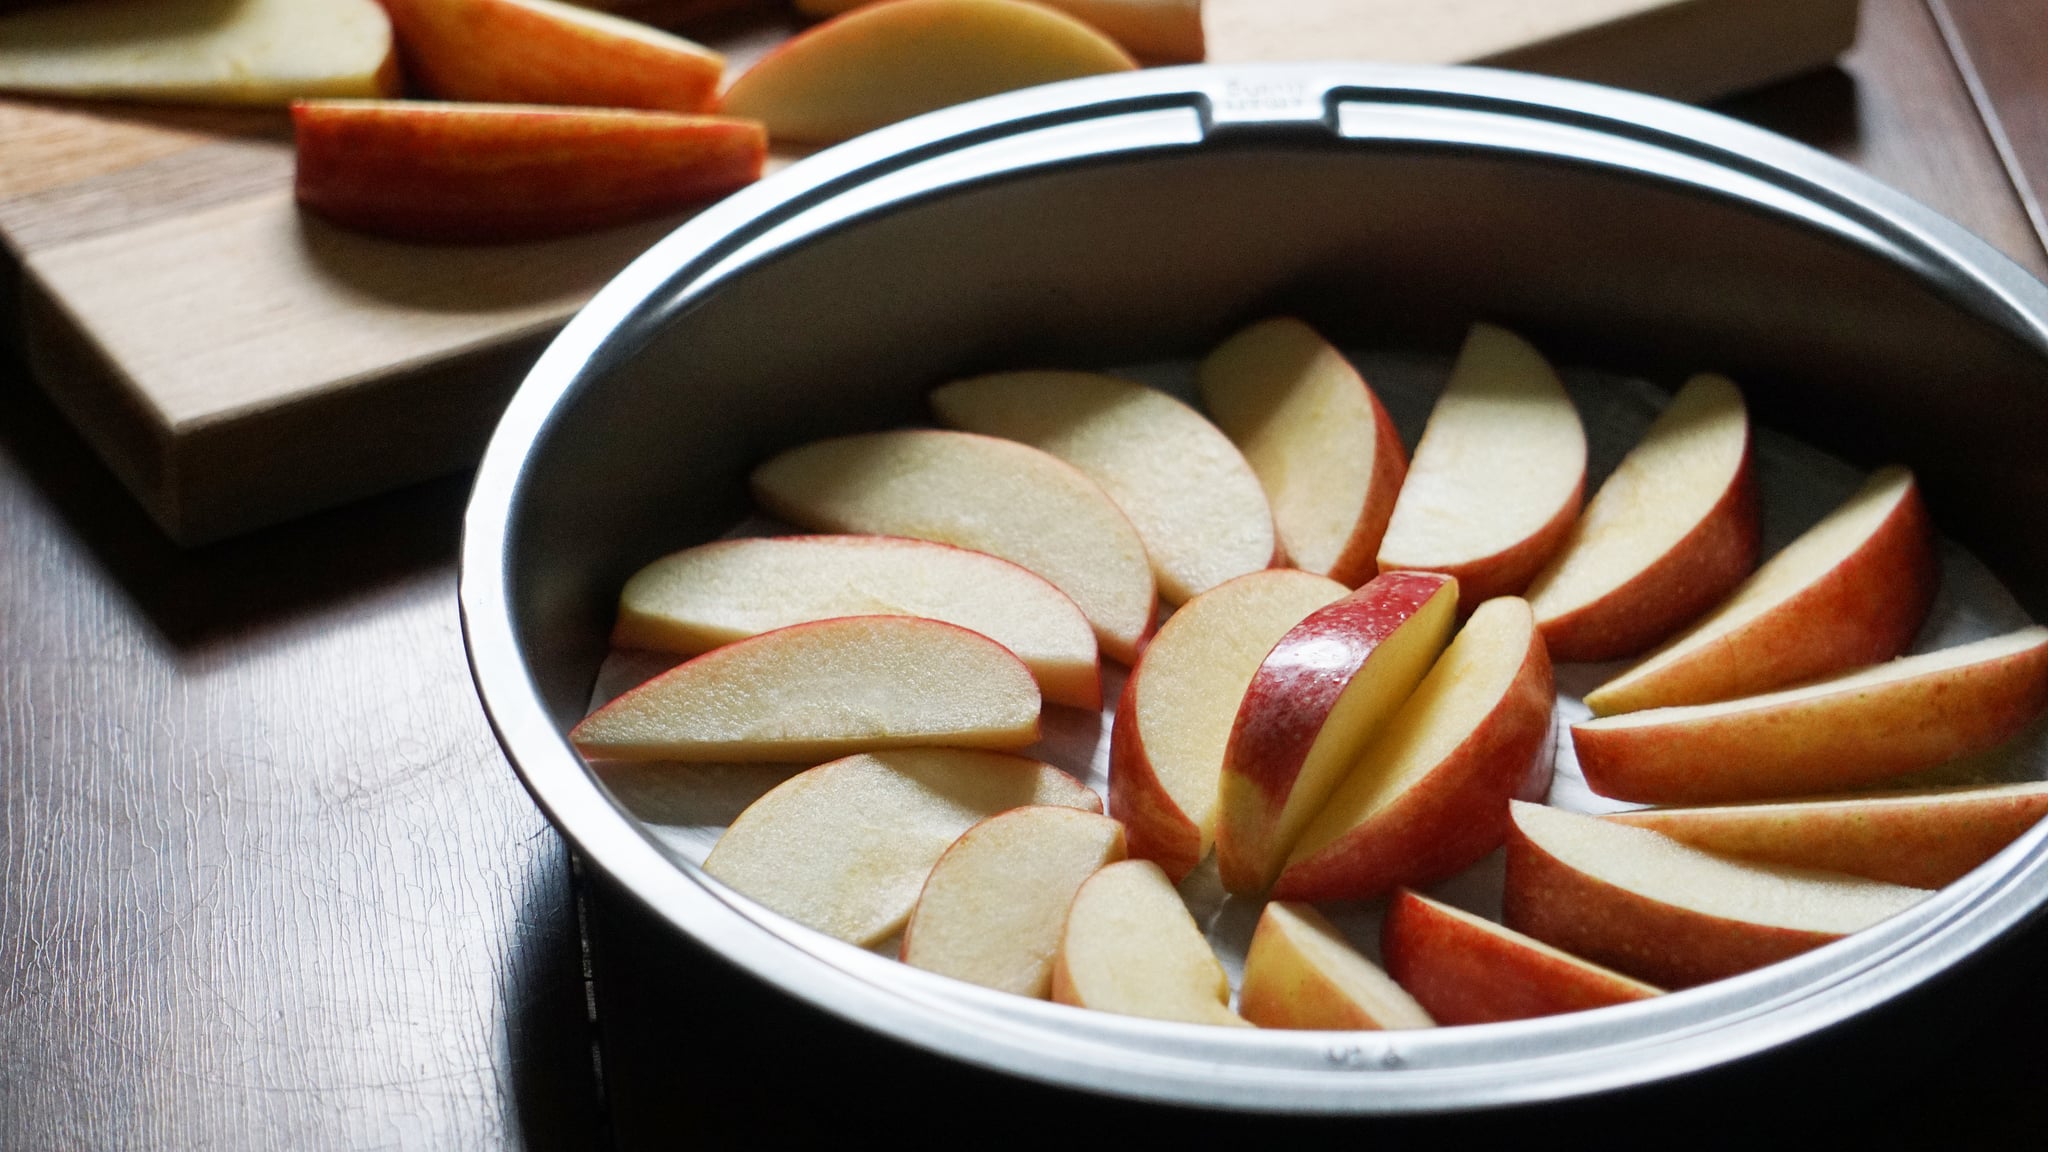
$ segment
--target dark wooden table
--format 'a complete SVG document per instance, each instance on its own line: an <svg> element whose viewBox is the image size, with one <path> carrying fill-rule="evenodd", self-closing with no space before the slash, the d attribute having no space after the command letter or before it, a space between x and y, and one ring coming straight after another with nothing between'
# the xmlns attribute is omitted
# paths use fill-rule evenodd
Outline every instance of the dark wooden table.
<svg viewBox="0 0 2048 1152"><path fill-rule="evenodd" d="M900 1053L873 1055L859 1033L794 1017L641 920L629 902L576 879L569 855L503 763L471 691L458 631L453 572L465 482L451 479L194 553L167 544L7 356L0 357L0 939L0 1148L418 1148L724 1145L766 1132L907 1139L938 1134L925 1099L967 1100L1017 1126L1163 1122L1156 1116L989 1082ZM2048 932L2032 931L1851 1037L1661 1094L1524 1116L1377 1125L1378 1135L1424 1140L1556 1122L1631 1144L1670 1124L1841 1141L1855 1135L1928 1146L2039 1145L2048 1126L2048 994L2032 974L2048 953ZM2048 16L2039 0L1867 0L1863 39L1842 67L1730 103L1730 111L1848 158L1952 216L2046 277L2048 223L2031 189L2048 191ZM1272 1127L1178 1115L1163 1127L1208 1136Z"/></svg>

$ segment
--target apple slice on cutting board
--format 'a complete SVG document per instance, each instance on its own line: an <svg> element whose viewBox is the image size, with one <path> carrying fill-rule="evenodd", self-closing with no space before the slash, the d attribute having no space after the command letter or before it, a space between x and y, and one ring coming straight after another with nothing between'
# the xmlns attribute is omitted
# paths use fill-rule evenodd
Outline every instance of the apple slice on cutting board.
<svg viewBox="0 0 2048 1152"><path fill-rule="evenodd" d="M1311 613L1349 594L1337 581L1292 569L1269 569L1239 577L1193 599L1168 618L1129 677L1115 714L1110 751L1109 813L1127 824L1131 855L1155 861L1178 883L1209 853L1215 839L1220 775L1237 710L1264 658L1289 631Z"/></svg>
<svg viewBox="0 0 2048 1152"><path fill-rule="evenodd" d="M2007 741L2048 710L2048 628L2037 627L1888 663L1781 691L1709 704L1651 709L1580 722L1571 729L1578 760L1590 788L1610 798L1647 803L1707 803L1809 795L1884 781L1992 748Z"/></svg>
<svg viewBox="0 0 2048 1152"><path fill-rule="evenodd" d="M723 833L703 865L707 873L779 913L853 944L870 947L901 930L930 871L945 849L971 826L991 815L1025 805L1053 805L1100 813L1100 797L1062 771L1019 755L955 748L899 749L849 757L801 772L754 801Z"/></svg>
<svg viewBox="0 0 2048 1152"><path fill-rule="evenodd" d="M1200 62L1205 56L1205 35L1202 20L1202 0L1040 0L1047 6L1064 12L1101 31L1140 58L1157 62ZM807 16L824 17L843 13L875 0L796 0L796 9Z"/></svg>
<svg viewBox="0 0 2048 1152"><path fill-rule="evenodd" d="M1334 926L1310 905L1275 901L1264 907L1247 952L1239 997L1240 1014L1260 1028L1323 1030L1389 1030L1433 1027L1438 1021L1402 987L1348 943Z"/></svg>
<svg viewBox="0 0 2048 1152"><path fill-rule="evenodd" d="M1929 612L1938 578L1932 526L1910 471L1889 466L1875 473L1851 499L1770 559L1713 612L1630 669L1585 695L1585 704L1599 716L1659 707L1708 703L1764 692L1891 659L1905 650Z"/></svg>
<svg viewBox="0 0 2048 1152"><path fill-rule="evenodd" d="M1376 575L1375 558L1408 463L1396 428L1375 394L1349 361L1303 321L1282 317L1256 323L1224 342L1202 362L1197 373L1203 402L1218 425L1241 450L1268 494L1282 549L1290 564L1355 587Z"/></svg>
<svg viewBox="0 0 2048 1152"><path fill-rule="evenodd" d="M1588 960L1665 988L1689 987L1759 968L1837 940L1903 911L1931 892L1826 871L1740 861L1694 849L1656 832L1518 800L1512 806L1503 907L1507 926Z"/></svg>
<svg viewBox="0 0 2048 1152"><path fill-rule="evenodd" d="M395 26L408 75L433 95L450 100L646 109L691 113L711 110L724 69L724 57L704 46L638 22L554 0L383 0Z"/></svg>
<svg viewBox="0 0 2048 1152"><path fill-rule="evenodd" d="M1480 605L1416 689L1358 759L1300 837L1272 890L1282 900L1367 899L1401 885L1434 882L1464 869L1498 847L1506 835L1508 803L1512 797L1542 797L1548 788L1553 747L1550 737L1554 691L1551 665L1527 602L1503 596Z"/></svg>
<svg viewBox="0 0 2048 1152"><path fill-rule="evenodd" d="M1093 710L1102 706L1100 673L1094 632L1074 602L1043 578L1011 562L982 553L926 541L877 536L825 535L723 540L671 554L646 565L624 584L613 644L694 655L749 636L808 621L855 615L901 614L942 620L988 636L1013 651L1031 670L1047 701Z"/></svg>
<svg viewBox="0 0 2048 1152"><path fill-rule="evenodd" d="M1531 585L1528 596L1552 658L1562 661L1597 661L1636 656L1715 606L1755 569L1761 546L1761 514L1751 460L1749 421L1741 393L1724 377L1701 374L1688 382L1594 495L1559 554Z"/></svg>
<svg viewBox="0 0 2048 1152"><path fill-rule="evenodd" d="M963 833L933 866L905 929L900 958L910 965L995 989L1043 999L1049 994L1056 955L1075 893L1092 874L1126 856L1123 825L1108 817L1063 807L1027 806L984 819Z"/></svg>
<svg viewBox="0 0 2048 1152"><path fill-rule="evenodd" d="M1442 574L1398 572L1379 576L1351 595L1313 613L1289 630L1260 664L1238 709L1220 773L1217 855L1222 882L1234 894L1262 893L1270 887L1294 843L1364 748L1376 738L1446 646L1457 611L1458 582Z"/></svg>
<svg viewBox="0 0 2048 1152"><path fill-rule="evenodd" d="M940 421L953 428L1025 442L1066 461L1096 481L1131 521L1145 545L1161 598L1175 606L1232 578L1269 567L1277 556L1273 515L1257 476L1227 437L1192 408L1159 390L1107 375L1079 372L1034 371L1002 373L954 382L936 389L929 400Z"/></svg>
<svg viewBox="0 0 2048 1152"><path fill-rule="evenodd" d="M813 530L904 536L950 544L1005 558L1047 579L1075 602L1094 627L1103 653L1129 665L1152 624L1156 601L1154 580L1141 538L1128 520L1096 483L1072 466L1039 449L1002 439L955 431L900 430L817 441L779 454L755 470L751 481L756 500L773 515Z"/></svg>
<svg viewBox="0 0 2048 1152"><path fill-rule="evenodd" d="M1041 696L1028 670L1008 649L977 633L943 622L903 616L860 616L806 623L755 636L692 659L607 704L574 727L569 737L589 758L797 762L900 747L938 745L1008 749L1027 745L1038 739Z"/></svg>
<svg viewBox="0 0 2048 1152"><path fill-rule="evenodd" d="M1531 345L1507 330L1488 324L1472 326L1414 454L1378 552L1379 570L1435 570L1457 576L1465 602L1475 605L1497 596L1520 594L1563 543L1578 516L1586 472L1587 444L1578 414L1553 369Z"/></svg>
<svg viewBox="0 0 2048 1152"><path fill-rule="evenodd" d="M1392 897L1382 929L1381 944L1388 971L1442 1025L1461 1025L1527 1019L1621 1004L1660 995L1662 990L1591 963L1471 913L1403 889Z"/></svg>
<svg viewBox="0 0 2048 1152"><path fill-rule="evenodd" d="M1229 1010L1230 987L1227 975L1173 884L1156 864L1145 860L1125 860L1105 866L1080 885L1069 908L1052 972L1051 995L1056 1002L1124 1015L1201 1024L1246 1027L1247 1022Z"/></svg>

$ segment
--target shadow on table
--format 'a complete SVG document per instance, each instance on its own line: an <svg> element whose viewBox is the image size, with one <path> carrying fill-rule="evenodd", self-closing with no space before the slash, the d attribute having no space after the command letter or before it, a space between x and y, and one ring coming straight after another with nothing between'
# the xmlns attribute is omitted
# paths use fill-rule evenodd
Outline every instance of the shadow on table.
<svg viewBox="0 0 2048 1152"><path fill-rule="evenodd" d="M1856 143L1861 130L1855 78L1841 67L1830 67L1781 82L1713 105L1713 110L1778 133L1824 151L1840 153Z"/></svg>

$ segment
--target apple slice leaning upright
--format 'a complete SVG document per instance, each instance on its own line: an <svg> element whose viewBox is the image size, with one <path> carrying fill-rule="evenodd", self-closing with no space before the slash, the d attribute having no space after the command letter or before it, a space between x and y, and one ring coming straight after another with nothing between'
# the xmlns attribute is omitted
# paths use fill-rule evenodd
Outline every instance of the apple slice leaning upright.
<svg viewBox="0 0 2048 1152"><path fill-rule="evenodd" d="M1056 1002L1124 1015L1201 1024L1246 1027L1247 1022L1229 1010L1229 978L1172 883L1156 864L1145 860L1126 860L1105 866L1082 883L1069 907L1052 974L1051 995Z"/></svg>
<svg viewBox="0 0 2048 1152"><path fill-rule="evenodd" d="M638 109L693 113L711 111L724 68L723 56L699 44L645 24L557 0L381 0L391 14L409 76L434 96L449 100Z"/></svg>
<svg viewBox="0 0 2048 1152"><path fill-rule="evenodd" d="M1205 35L1202 18L1202 0L1040 0L1047 6L1067 13L1108 35L1136 56L1151 62L1199 62L1205 58ZM807 16L822 17L844 13L873 0L796 0L796 9Z"/></svg>
<svg viewBox="0 0 2048 1152"><path fill-rule="evenodd" d="M1392 897L1383 925L1381 943L1389 973L1442 1025L1465 1025L1534 1018L1615 1005L1660 995L1662 990L1614 972L1465 911L1402 888Z"/></svg>
<svg viewBox="0 0 2048 1152"><path fill-rule="evenodd" d="M1332 924L1310 905L1275 901L1265 905L1248 950L1239 997L1240 1014L1260 1028L1323 1030L1383 1030L1433 1027L1438 1022L1408 992L1349 944Z"/></svg>

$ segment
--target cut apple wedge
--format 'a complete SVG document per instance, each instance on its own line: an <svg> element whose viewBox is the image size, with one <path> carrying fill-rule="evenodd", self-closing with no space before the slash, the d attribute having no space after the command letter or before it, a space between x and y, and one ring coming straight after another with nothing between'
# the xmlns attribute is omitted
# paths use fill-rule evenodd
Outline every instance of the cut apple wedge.
<svg viewBox="0 0 2048 1152"><path fill-rule="evenodd" d="M1938 577L1932 526L1910 471L1890 466L1876 472L1850 500L1765 563L1717 609L1632 668L1586 695L1585 704L1600 716L1649 708L1706 703L1764 692L1891 659L1905 651L1930 609Z"/></svg>
<svg viewBox="0 0 2048 1152"><path fill-rule="evenodd" d="M1199 382L1204 404L1226 435L1237 444L1264 487L1271 505L1283 551L1291 565L1356 587L1376 574L1375 557L1408 465L1396 428L1375 394L1345 356L1299 320L1281 317L1256 323L1221 345L1199 365Z"/></svg>
<svg viewBox="0 0 2048 1152"><path fill-rule="evenodd" d="M942 107L1039 84L1136 68L1135 60L1102 33L1064 13L1020 0L879 0L809 29L778 46L733 82L722 102L726 113L763 120L778 143L829 144Z"/></svg>
<svg viewBox="0 0 2048 1152"><path fill-rule="evenodd" d="M1378 737L1372 741L1297 842L1272 890L1276 899L1317 901L1372 898L1397 886L1431 882L1457 873L1498 847L1506 835L1509 799L1542 797L1548 789L1553 748L1550 738L1554 691L1551 665L1527 602L1503 596L1482 604Z"/></svg>
<svg viewBox="0 0 2048 1152"><path fill-rule="evenodd" d="M938 745L1009 749L1037 740L1041 697L1027 668L1010 651L978 633L938 621L898 616L859 616L801 624L743 640L690 660L604 706L572 729L571 739L586 756L602 759L799 762L901 747Z"/></svg>
<svg viewBox="0 0 2048 1152"><path fill-rule="evenodd" d="M1757 566L1761 545L1759 500L1751 463L1749 420L1740 391L1723 376L1703 375L1690 379L1590 501L1559 554L1531 585L1528 596L1552 658L1562 661L1610 660L1638 655L1718 604Z"/></svg>
<svg viewBox="0 0 2048 1152"><path fill-rule="evenodd" d="M2048 814L2048 783L2031 782L2000 786L1951 788L1797 802L1647 810L1609 815L1604 819L1655 831L1702 850L1746 860L1828 870L1918 888L1938 888L1954 882L1996 854Z"/></svg>
<svg viewBox="0 0 2048 1152"><path fill-rule="evenodd" d="M1269 888L1295 842L1361 752L1382 730L1445 648L1456 613L1459 589L1455 580L1442 574L1397 572L1381 575L1349 596L1315 612L1288 631L1261 663L1238 708L1220 776L1217 853L1222 882L1234 894L1260 893Z"/></svg>
<svg viewBox="0 0 2048 1152"><path fill-rule="evenodd" d="M752 479L756 499L773 515L814 530L904 536L950 544L1002 557L1042 576L1068 595L1089 619L1104 653L1127 664L1135 661L1140 643L1150 630L1156 599L1154 581L1141 539L1129 521L1097 484L1070 465L1039 449L1005 440L956 431L902 430L824 440L784 452L757 468Z"/></svg>
<svg viewBox="0 0 2048 1152"><path fill-rule="evenodd" d="M1049 994L1056 955L1074 894L1091 875L1126 856L1123 827L1111 818L1064 807L1031 806L1013 809L975 824L951 845L932 868L904 932L900 959L910 965L987 987L1043 999Z"/></svg>
<svg viewBox="0 0 2048 1152"><path fill-rule="evenodd" d="M759 178L766 152L766 137L755 121L624 110L402 101L320 100L295 103L292 110L297 147L295 194L300 205L345 227L392 238L433 241L498 241L538 239L588 231L677 212L720 197Z"/></svg>
<svg viewBox="0 0 2048 1152"><path fill-rule="evenodd" d="M1202 19L1202 0L1041 0L1046 6L1065 12L1106 34L1136 56L1154 62L1199 62L1205 58L1205 37ZM809 16L822 17L838 15L875 0L796 0L796 10Z"/></svg>
<svg viewBox="0 0 2048 1152"><path fill-rule="evenodd" d="M641 569L623 586L614 644L695 655L739 639L799 623L842 616L896 614L939 619L984 634L1009 648L1030 668L1046 700L1091 710L1102 706L1100 674L1094 631L1073 601L1041 577L1013 563L982 553L925 541L879 536L824 535L719 541L666 556Z"/></svg>
<svg viewBox="0 0 2048 1152"><path fill-rule="evenodd" d="M1147 860L1126 860L1105 866L1080 885L1068 910L1052 974L1051 995L1056 1002L1124 1015L1201 1024L1243 1027L1248 1023L1229 1010L1229 978L1171 881L1157 865Z"/></svg>
<svg viewBox="0 0 2048 1152"><path fill-rule="evenodd" d="M1441 571L1457 577L1466 603L1477 604L1497 596L1519 594L1559 549L1578 516L1586 472L1587 444L1578 414L1556 374L1538 351L1513 333L1486 323L1472 326L1414 454L1379 549L1378 569Z"/></svg>
<svg viewBox="0 0 2048 1152"><path fill-rule="evenodd" d="M1437 1024L1428 1011L1381 969L1351 947L1334 926L1311 906L1275 901L1264 907L1246 957L1238 1004L1243 1018L1262 1028L1347 1031L1425 1028Z"/></svg>
<svg viewBox="0 0 2048 1152"><path fill-rule="evenodd" d="M953 841L982 818L1025 805L1053 805L1100 813L1100 797L1067 774L1035 760L1004 753L952 748L899 750L846 757L797 774L755 801L725 830L703 865L707 873L772 909L820 931L866 948L902 929L933 865Z"/></svg>
<svg viewBox="0 0 2048 1152"><path fill-rule="evenodd" d="M2048 711L2048 628L2034 628L1889 663L1778 692L1702 705L1650 709L1576 723L1571 734L1588 785L1604 796L1643 803L1706 803L1810 795L1884 781L1998 746Z"/></svg>
<svg viewBox="0 0 2048 1152"><path fill-rule="evenodd" d="M725 64L721 55L701 45L644 24L554 0L384 0L398 34L408 74L432 95L451 100L645 109L687 113L708 111L714 102Z"/></svg>
<svg viewBox="0 0 2048 1152"><path fill-rule="evenodd" d="M1662 994L1660 989L1601 967L1468 912L1403 889L1392 897L1382 928L1381 944L1388 971L1441 1025L1466 1025L1536 1018L1632 1002Z"/></svg>
<svg viewBox="0 0 2048 1152"><path fill-rule="evenodd" d="M1274 562L1276 542L1272 513L1260 482L1235 446L1204 417L1172 396L1133 382L1095 373L1038 371L1001 373L951 383L932 392L931 405L942 423L958 429L1022 441L1066 461L1096 481L1131 521L1147 549L1161 598L1175 606L1234 577L1269 567Z"/></svg>
<svg viewBox="0 0 2048 1152"><path fill-rule="evenodd" d="M1685 988L1749 971L1829 943L1892 916L1930 895L1928 891L1825 871L1745 862L1701 851L1655 832L1518 800L1513 803L1504 894L1504 921L1512 928L1595 963L1666 988Z"/></svg>
<svg viewBox="0 0 2048 1152"><path fill-rule="evenodd" d="M1157 862L1176 882L1185 878L1208 853L1215 839L1220 775L1236 712L1263 660L1284 635L1311 613L1346 596L1349 590L1331 579L1291 569L1269 569L1237 578L1191 600L1165 622L1130 675L1115 714L1110 753L1109 812L1127 825L1131 855Z"/></svg>

